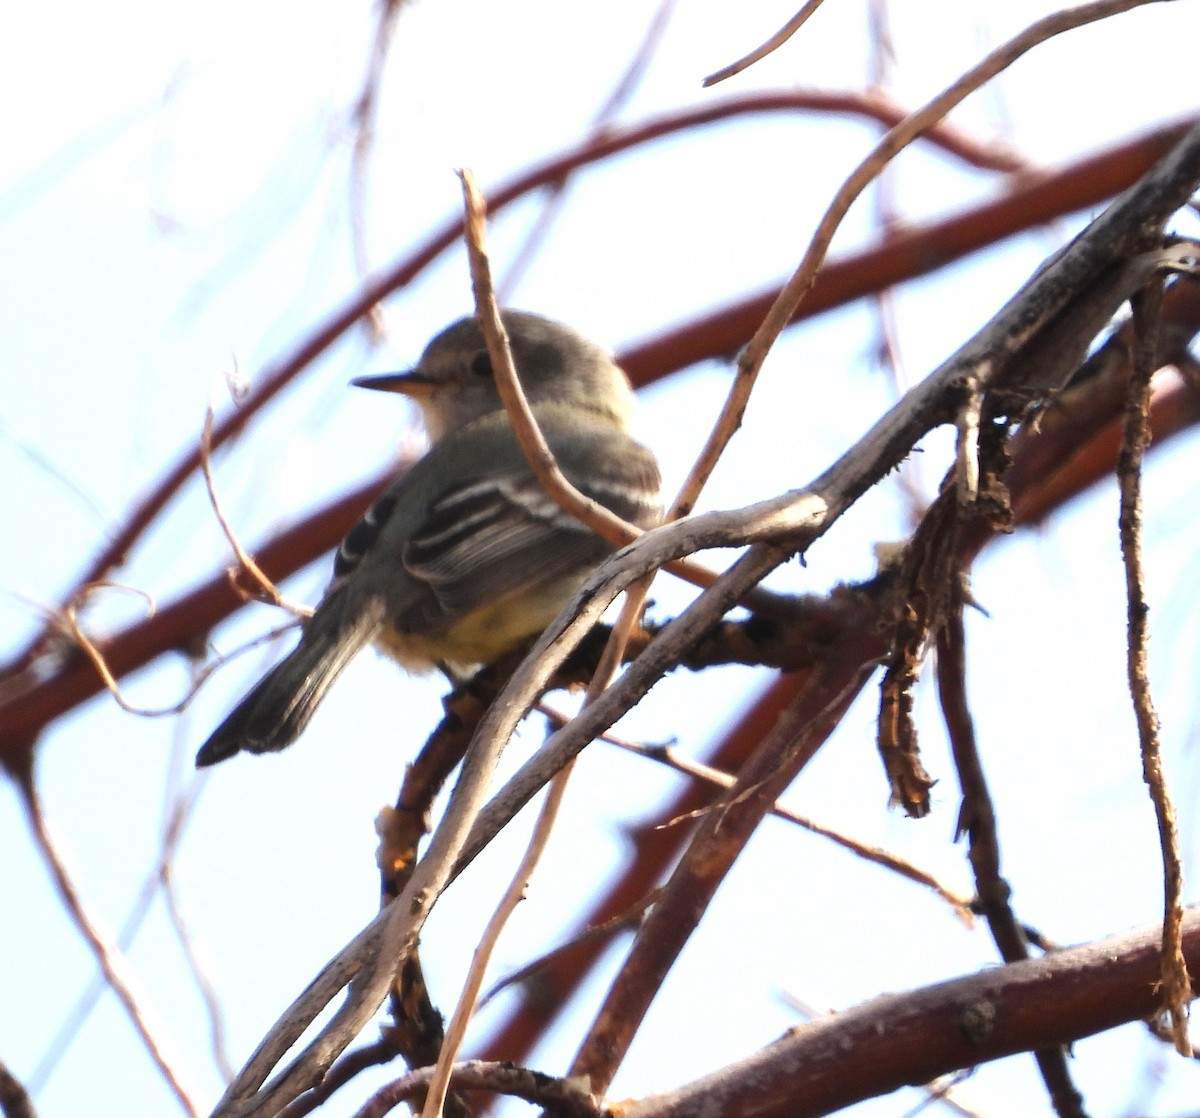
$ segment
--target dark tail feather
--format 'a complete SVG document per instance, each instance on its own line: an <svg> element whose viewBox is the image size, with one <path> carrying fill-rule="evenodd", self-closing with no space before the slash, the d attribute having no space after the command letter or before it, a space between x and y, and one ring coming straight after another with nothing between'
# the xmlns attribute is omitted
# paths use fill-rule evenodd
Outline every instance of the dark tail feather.
<svg viewBox="0 0 1200 1118"><path fill-rule="evenodd" d="M302 733L327 690L351 659L376 635L380 622L376 612L369 610L349 624L342 624L323 607L308 624L298 646L254 687L206 741L196 756L196 767L211 766L243 750L258 753L283 750Z"/></svg>

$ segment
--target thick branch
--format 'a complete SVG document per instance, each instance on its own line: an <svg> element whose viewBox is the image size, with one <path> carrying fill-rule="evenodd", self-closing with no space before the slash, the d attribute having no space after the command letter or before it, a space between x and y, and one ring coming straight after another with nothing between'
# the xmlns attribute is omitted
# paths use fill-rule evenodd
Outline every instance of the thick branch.
<svg viewBox="0 0 1200 1118"><path fill-rule="evenodd" d="M1026 1050L1062 1045L1155 1013L1162 929L1157 926L909 992L884 996L791 1030L784 1038L747 1059L679 1089L622 1106L621 1118L814 1118L895 1089ZM1190 968L1200 967L1200 910L1192 909L1183 922L1183 947Z"/></svg>

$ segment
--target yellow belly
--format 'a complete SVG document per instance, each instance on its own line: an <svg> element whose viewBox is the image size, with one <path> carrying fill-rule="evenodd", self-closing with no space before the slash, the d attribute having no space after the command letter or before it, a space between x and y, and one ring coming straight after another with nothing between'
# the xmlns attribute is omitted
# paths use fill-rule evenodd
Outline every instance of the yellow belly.
<svg viewBox="0 0 1200 1118"><path fill-rule="evenodd" d="M423 673L443 663L459 669L493 662L546 628L570 598L583 580L585 574L576 574L548 587L488 604L453 622L447 629L437 634L402 633L393 628L385 628L375 642L377 647L411 673Z"/></svg>

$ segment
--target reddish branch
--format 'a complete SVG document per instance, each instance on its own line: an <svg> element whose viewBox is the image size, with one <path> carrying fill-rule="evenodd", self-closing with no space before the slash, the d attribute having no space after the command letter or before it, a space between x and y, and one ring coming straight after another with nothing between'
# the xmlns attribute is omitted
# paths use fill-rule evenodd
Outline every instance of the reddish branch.
<svg viewBox="0 0 1200 1118"><path fill-rule="evenodd" d="M839 643L830 647L795 699L763 737L740 770L735 788L722 797L720 806L704 816L681 861L645 919L598 1016L570 1070L570 1076L588 1075L592 1092L605 1093L653 999L722 881L765 815L841 721L848 706L886 649L886 640L878 630L848 628Z"/></svg>
<svg viewBox="0 0 1200 1118"><path fill-rule="evenodd" d="M215 624L245 605L245 600L233 587L223 571L173 603L107 641L97 642L113 675L121 679L164 654L196 647ZM41 732L55 719L103 690L94 666L80 652L70 656L43 680L34 676L26 687L19 687L21 676L4 682L6 696L0 708L0 762L11 771L20 768ZM273 538L256 552L259 565L272 580L279 581L326 553L345 533L390 477L380 477L327 505L305 521Z"/></svg>
<svg viewBox="0 0 1200 1118"><path fill-rule="evenodd" d="M918 990L887 995L792 1030L785 1037L746 1060L673 1091L621 1105L621 1118L702 1118L705 1114L734 1118L813 1118L902 1087L1029 1049L1059 1046L1150 1015L1157 1009L1160 928L1155 927ZM1200 966L1200 911L1192 910L1183 923L1183 947L1190 967ZM847 1075L848 1052L864 1054Z"/></svg>
<svg viewBox="0 0 1200 1118"><path fill-rule="evenodd" d="M1101 151L1054 171L1033 171L1017 176L1000 197L945 220L894 230L883 244L824 265L793 321L800 321L922 275L929 274L977 250L1082 209L1099 204L1133 183L1178 141L1193 121L1189 119ZM674 371L707 359L731 358L751 337L780 291L775 286L628 349L620 361L636 386L646 383L662 370Z"/></svg>

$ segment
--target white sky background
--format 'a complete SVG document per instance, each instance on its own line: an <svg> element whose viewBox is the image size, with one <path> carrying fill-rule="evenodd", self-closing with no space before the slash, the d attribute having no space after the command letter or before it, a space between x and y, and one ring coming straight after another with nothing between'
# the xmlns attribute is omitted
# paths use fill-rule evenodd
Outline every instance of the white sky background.
<svg viewBox="0 0 1200 1118"><path fill-rule="evenodd" d="M25 6L0 38L0 91L8 108L0 180L0 303L5 313L0 499L9 534L0 569L0 649L17 649L37 623L34 603L56 601L137 495L197 439L207 401L230 407L223 377L234 364L250 380L357 290L347 201L351 119L374 27L372 6L227 2L191 7L118 1L110 5ZM977 570L976 593L992 615L971 620L972 693L1018 914L1065 943L1157 920L1160 888L1152 811L1143 790L1124 681L1115 490L1110 486L1076 503L1043 535L1022 534L994 548ZM179 892L227 1012L228 1044L237 1064L322 964L374 913L377 892L372 821L440 713L438 680L408 680L368 653L349 670L300 744L278 757L236 759L208 776L175 865ZM579 175L562 218L511 302L558 317L616 348L790 272L830 194L874 141L870 126L798 116L707 129ZM796 1021L778 992L831 1008L990 965L996 957L985 929L965 932L939 902L784 824L768 823L734 872L658 1000L613 1091L614 1098L667 1088L754 1050ZM460 206L453 166L470 165L485 186L577 141L642 38L655 4L422 2L401 17L384 83L364 218L372 267L390 264ZM351 375L409 365L431 334L469 308L469 280L457 251L386 307L389 341L372 352L359 332L334 350L218 463L227 510L251 546L310 506L376 471L410 429L403 404L344 389ZM39 783L85 895L108 925L120 924L154 864L166 785L188 775L193 750L267 660L254 652L217 675L181 720L136 720L102 697L58 723L40 746ZM953 119L981 136L1003 133L1030 159L1056 162L1197 108L1194 66L1177 58L1200 26L1196 3L1154 5L1040 47ZM817 475L890 404L891 387L873 368L874 318L859 304L791 333L772 357L741 432L705 499L708 508L743 504ZM833 0L787 47L734 82L705 93L699 79L759 42L792 15L792 2L736 5L683 3L622 122L752 89L862 87L866 68L865 4ZM15 794L0 797L1 1061L30 1078L95 969L31 848ZM669 774L595 745L579 768L558 840L496 961L504 969L543 949L622 861L623 834L677 785ZM1188 756L1196 596L1185 576L1198 545L1192 438L1156 458L1146 481L1155 680L1185 837L1194 852L1195 767ZM792 792L792 806L902 852L968 890L963 848L951 844L957 801L933 697L924 695L926 766L940 778L933 817L917 824L887 810L869 692ZM909 373L919 377L970 335L1078 221L977 257L899 294L900 344ZM106 994L37 1096L43 1114L125 1115L178 1112L114 1001ZM896 98L916 106L1049 4L896 4ZM160 899L130 953L154 1009L204 1103L220 1094L202 1014ZM699 754L769 674L733 669L660 685L625 731ZM190 486L120 576L165 601L229 561L200 487ZM474 936L521 848L510 835L439 904L423 952L436 1002L449 1012ZM722 401L729 372L715 362L646 393L641 430L676 485ZM905 532L897 490L873 494L776 585L816 590L872 572L871 544ZM1077 1045L1074 1064L1093 1114L1122 1114L1159 1050L1131 1029ZM999 185L925 149L900 157L894 187L905 218L935 218L991 194ZM982 1070L966 1088L990 1114L1046 1112L1029 1058ZM150 707L176 701L188 670L173 660L132 680L129 697ZM1194 1112L1200 1074L1175 1061L1150 1114ZM498 274L539 208L532 200L508 211L491 234ZM281 620L257 606L213 636L223 652ZM88 616L97 633L136 618L139 600L113 595ZM561 1072L578 1038L565 1030L532 1063ZM853 212L833 255L870 238L871 207ZM328 576L325 562L288 584L290 596L314 601ZM914 468L928 489L942 473L945 447L935 441ZM915 1097L864 1104L862 1114L903 1114ZM365 1088L350 1088L324 1113L349 1114ZM685 597L666 583L656 593L665 613ZM605 986L591 985L576 1030Z"/></svg>

